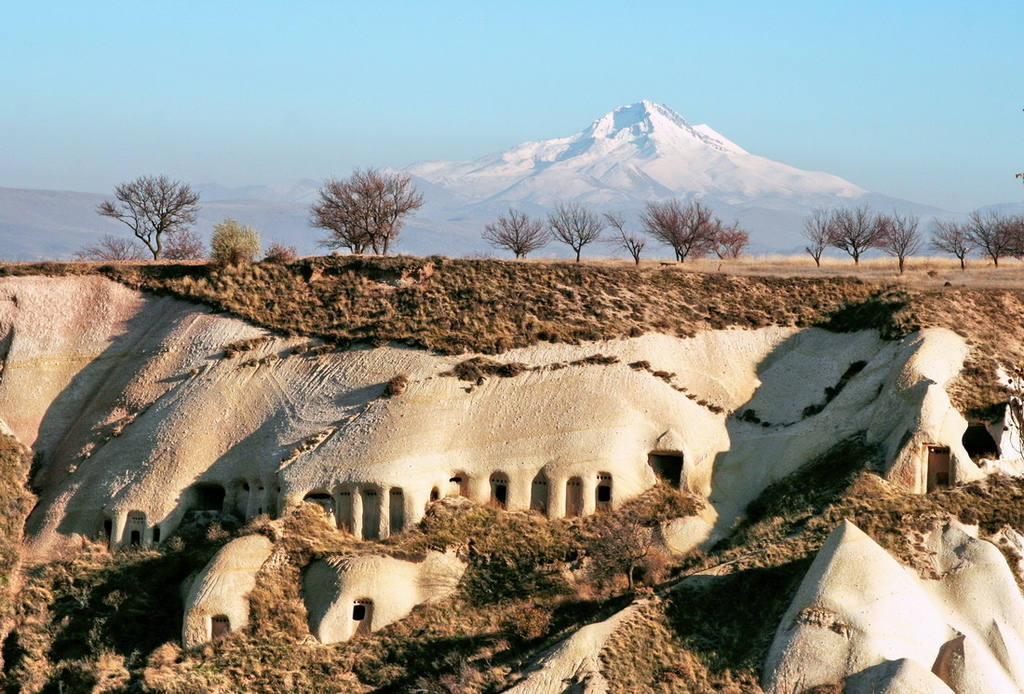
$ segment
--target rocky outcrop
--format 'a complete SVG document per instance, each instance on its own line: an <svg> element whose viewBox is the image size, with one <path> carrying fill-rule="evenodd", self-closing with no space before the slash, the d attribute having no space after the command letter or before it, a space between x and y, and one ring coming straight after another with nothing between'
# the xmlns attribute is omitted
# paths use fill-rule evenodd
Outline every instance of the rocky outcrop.
<svg viewBox="0 0 1024 694"><path fill-rule="evenodd" d="M303 594L312 632L322 643L334 643L347 640L358 634L376 631L408 615L417 605L439 601L453 594L467 566L451 553L429 552L421 562L405 561L382 555L365 555L329 558L312 563L305 572Z"/></svg>
<svg viewBox="0 0 1024 694"><path fill-rule="evenodd" d="M1024 659L1024 601L1003 556L992 543L975 538L953 519L926 539L938 579L923 579L910 572L847 520L823 544L778 629L764 668L764 688L770 694L781 694L825 684L847 683L847 691L886 691L896 693L953 691L957 694L980 692L1019 692L1024 686L1021 670Z"/></svg>
<svg viewBox="0 0 1024 694"><path fill-rule="evenodd" d="M167 298L146 297L100 277L0 278L0 336L5 358L0 393L0 421L39 451L41 499L28 524L29 548L40 558L86 537L105 539L112 546L160 543L193 513L244 521L262 513L276 515L306 500L321 504L337 526L365 539L383 538L420 520L429 501L453 495L558 517L616 507L653 485L659 474L710 500L702 515L667 531L671 546L682 552L729 528L760 491L849 435L864 434L883 450L889 477L918 492L939 478L928 472L929 447L937 451L943 484L980 476L959 442L966 424L950 405L943 386L959 371L966 346L948 330L927 330L897 342L881 340L875 331L840 334L814 329L712 330L687 339L657 334L591 344L540 344L494 357L517 368L471 382L449 375L465 359L388 346L345 350L309 349L310 340L276 337L238 320ZM405 391L394 397L380 397L398 373L407 377Z"/></svg>
<svg viewBox="0 0 1024 694"><path fill-rule="evenodd" d="M249 620L249 610L248 595L255 585L256 574L271 554L273 549L271 541L262 535L249 535L234 540L223 547L195 578L189 587L185 603L185 616L182 634L183 645L187 648L193 648L245 627Z"/></svg>

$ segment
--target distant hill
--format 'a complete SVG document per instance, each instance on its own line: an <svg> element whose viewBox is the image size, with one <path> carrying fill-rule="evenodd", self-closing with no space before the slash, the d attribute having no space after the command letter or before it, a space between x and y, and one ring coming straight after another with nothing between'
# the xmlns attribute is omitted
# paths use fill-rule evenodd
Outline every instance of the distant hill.
<svg viewBox="0 0 1024 694"><path fill-rule="evenodd" d="M482 227L512 206L543 217L557 201L574 201L624 213L631 224L648 200L701 198L726 222L737 219L751 234L751 251L800 252L804 244L800 232L804 218L812 208L866 203L877 210L919 214L927 226L931 217L950 215L943 210L869 191L829 173L806 171L753 154L705 125L691 125L671 108L645 101L617 108L571 136L521 144L505 151L462 162L420 162L405 168L425 197L425 206L407 221L397 251L417 255L471 256L496 253L481 238ZM104 233L125 233L117 222L95 215L94 208L106 195L46 190L0 189L0 258L11 260L64 258ZM308 206L315 198L321 182L305 179L278 184L228 188L213 182L195 185L203 198L198 231L206 236L214 224L228 216L261 229L264 239L296 246L301 254L315 253L320 233L308 225ZM543 256L565 256L568 249L552 245L538 253ZM612 254L606 246L594 254Z"/></svg>

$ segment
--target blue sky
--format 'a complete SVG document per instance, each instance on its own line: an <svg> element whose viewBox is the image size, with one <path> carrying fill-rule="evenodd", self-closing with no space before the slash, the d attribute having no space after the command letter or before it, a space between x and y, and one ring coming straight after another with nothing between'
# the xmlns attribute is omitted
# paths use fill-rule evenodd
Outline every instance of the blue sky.
<svg viewBox="0 0 1024 694"><path fill-rule="evenodd" d="M617 2L449 1L311 2L147 0L68 2L0 0L0 186L109 192L118 182L149 173L164 173L186 181L237 186L346 175L356 166L402 166L425 159L471 159L526 141L571 135L614 107L647 98L673 107L693 124L705 123L751 152L806 169L828 171L872 190L960 212L990 203L1024 201L1024 186L1012 176L1024 168L1024 3L1019 0L746 2L737 0Z"/></svg>

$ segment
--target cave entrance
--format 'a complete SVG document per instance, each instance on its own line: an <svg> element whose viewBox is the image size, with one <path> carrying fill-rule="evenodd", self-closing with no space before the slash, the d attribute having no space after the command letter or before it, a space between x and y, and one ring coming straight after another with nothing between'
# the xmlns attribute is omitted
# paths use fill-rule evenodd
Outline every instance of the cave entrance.
<svg viewBox="0 0 1024 694"><path fill-rule="evenodd" d="M352 618L354 623L353 635L369 634L372 630L373 601L368 599L355 600L353 604Z"/></svg>
<svg viewBox="0 0 1024 694"><path fill-rule="evenodd" d="M491 500L500 508L505 509L507 505L508 495L508 477L503 473L497 472L492 474L490 479L491 491Z"/></svg>
<svg viewBox="0 0 1024 694"><path fill-rule="evenodd" d="M303 499L304 502L312 503L321 507L326 515L336 523L336 505L333 496L325 491L315 491L306 494Z"/></svg>
<svg viewBox="0 0 1024 694"><path fill-rule="evenodd" d="M222 513L223 507L225 496L225 488L219 484L203 483L194 486L195 500L196 505L195 510L209 512Z"/></svg>
<svg viewBox="0 0 1024 694"><path fill-rule="evenodd" d="M930 445L927 448L927 482L926 491L930 492L936 489L949 486L951 482L951 462L950 447Z"/></svg>
<svg viewBox="0 0 1024 694"><path fill-rule="evenodd" d="M573 477L566 482L566 514L569 518L583 515L583 490L581 477Z"/></svg>
<svg viewBox="0 0 1024 694"><path fill-rule="evenodd" d="M449 485L448 496L456 496L469 497L469 477L466 473L459 471L449 479Z"/></svg>
<svg viewBox="0 0 1024 694"><path fill-rule="evenodd" d="M404 529L405 521L405 501L403 488L394 487L390 489L389 510L389 533L396 533L400 532Z"/></svg>
<svg viewBox="0 0 1024 694"><path fill-rule="evenodd" d="M227 635L231 632L230 621L228 617L224 615L217 615L211 618L211 636L212 640L217 640Z"/></svg>
<svg viewBox="0 0 1024 694"><path fill-rule="evenodd" d="M380 531L381 513L381 499L377 489L373 488L365 488L360 490L362 505L362 536L364 540L379 540L381 535Z"/></svg>
<svg viewBox="0 0 1024 694"><path fill-rule="evenodd" d="M610 511L612 507L612 475L607 472L600 472L597 476L596 499L596 510L599 512Z"/></svg>
<svg viewBox="0 0 1024 694"><path fill-rule="evenodd" d="M968 426L962 438L962 442L968 454L972 460L977 460L983 458L995 459L999 457L998 445L985 424L974 424Z"/></svg>
<svg viewBox="0 0 1024 694"><path fill-rule="evenodd" d="M659 479L670 484L675 488L679 488L681 483L683 463L683 455L676 453L665 453L651 452L648 457L648 463L656 475Z"/></svg>
<svg viewBox="0 0 1024 694"><path fill-rule="evenodd" d="M548 507L548 481L544 471L539 471L533 480L531 487L531 509L546 515Z"/></svg>

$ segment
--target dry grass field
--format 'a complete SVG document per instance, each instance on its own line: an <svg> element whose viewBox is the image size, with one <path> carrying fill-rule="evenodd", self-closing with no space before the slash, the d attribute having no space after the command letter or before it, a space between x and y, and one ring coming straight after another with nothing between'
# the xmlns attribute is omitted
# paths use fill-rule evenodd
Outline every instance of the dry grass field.
<svg viewBox="0 0 1024 694"><path fill-rule="evenodd" d="M683 264L672 262L668 258L641 260L641 270L669 272L689 272L758 277L789 278L794 277L817 278L848 278L875 284L894 285L923 290L940 289L946 286L946 282L955 287L977 289L1024 289L1024 262L1014 258L1001 259L1000 267L994 267L990 260L975 258L967 260L966 269L962 271L957 258L933 256L912 257L908 259L905 272L901 275L897 272L896 260L888 257L862 258L858 266L848 257L823 257L819 268L809 255L789 255L765 254L744 256L737 259L698 258L688 260ZM581 264L590 266L616 268L635 267L631 260L606 258L584 259ZM540 263L563 262L572 265L571 261L526 260L509 262Z"/></svg>

